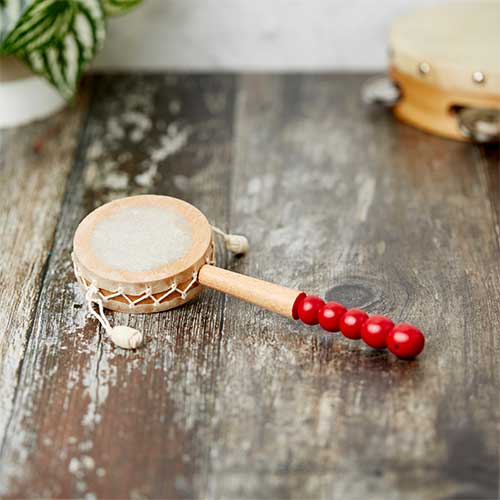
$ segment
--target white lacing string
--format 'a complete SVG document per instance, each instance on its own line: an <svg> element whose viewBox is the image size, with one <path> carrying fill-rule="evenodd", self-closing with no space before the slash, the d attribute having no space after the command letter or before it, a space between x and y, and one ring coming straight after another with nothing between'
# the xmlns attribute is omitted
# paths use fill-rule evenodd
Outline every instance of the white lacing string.
<svg viewBox="0 0 500 500"><path fill-rule="evenodd" d="M108 335L112 329L111 325L106 317L104 312L103 301L99 298L98 293L98 288L92 283L87 289L85 297L86 301L89 311L100 323ZM98 308L98 312L94 309L93 304L96 304Z"/></svg>
<svg viewBox="0 0 500 500"><path fill-rule="evenodd" d="M149 285L136 296L127 295L123 290L119 289L117 292L104 294L95 283L89 283L85 278L73 259L74 272L78 282L82 285L86 292L86 298L93 315L101 314L107 302L114 299L118 298L122 299L131 309L149 299L153 309L158 307L173 293L177 292L182 300L186 300L189 291L194 287L198 280L198 270L193 271L190 281L183 288L173 279L171 286L158 298ZM204 262L207 264L215 264L213 256L209 255ZM95 303L98 307L98 312L94 310L91 303ZM110 323L104 322L103 327Z"/></svg>

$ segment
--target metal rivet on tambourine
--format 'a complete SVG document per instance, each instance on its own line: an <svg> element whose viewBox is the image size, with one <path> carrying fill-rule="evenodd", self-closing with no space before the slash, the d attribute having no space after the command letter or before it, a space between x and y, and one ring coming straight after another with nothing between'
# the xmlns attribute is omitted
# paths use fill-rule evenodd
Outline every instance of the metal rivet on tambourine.
<svg viewBox="0 0 500 500"><path fill-rule="evenodd" d="M472 81L477 84L484 84L486 81L486 77L484 73L480 71L474 71L472 75Z"/></svg>
<svg viewBox="0 0 500 500"><path fill-rule="evenodd" d="M418 71L420 75L425 76L430 73L431 68L428 62L420 62L418 66Z"/></svg>

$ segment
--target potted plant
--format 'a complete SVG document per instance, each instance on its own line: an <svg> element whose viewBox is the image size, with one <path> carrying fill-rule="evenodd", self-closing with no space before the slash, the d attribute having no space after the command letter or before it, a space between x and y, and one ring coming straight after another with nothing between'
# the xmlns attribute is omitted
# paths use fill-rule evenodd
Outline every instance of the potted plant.
<svg viewBox="0 0 500 500"><path fill-rule="evenodd" d="M60 109L73 97L83 70L94 57L103 44L106 34L106 18L111 15L122 14L138 4L141 0L0 0L0 128L19 125L43 118Z"/></svg>

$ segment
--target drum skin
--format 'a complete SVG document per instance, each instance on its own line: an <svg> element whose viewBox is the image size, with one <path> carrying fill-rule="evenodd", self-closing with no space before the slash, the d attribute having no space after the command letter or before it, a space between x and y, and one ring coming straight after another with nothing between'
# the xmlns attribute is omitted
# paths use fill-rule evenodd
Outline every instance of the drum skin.
<svg viewBox="0 0 500 500"><path fill-rule="evenodd" d="M431 133L458 140L468 140L460 131L456 114L457 110L465 107L495 109L500 109L500 83L499 44L500 8L498 2L479 0L472 2L459 2L422 9L416 13L397 20L392 27L389 42L390 66L389 72L392 79L399 87L402 95L394 110L396 117L407 123Z"/></svg>

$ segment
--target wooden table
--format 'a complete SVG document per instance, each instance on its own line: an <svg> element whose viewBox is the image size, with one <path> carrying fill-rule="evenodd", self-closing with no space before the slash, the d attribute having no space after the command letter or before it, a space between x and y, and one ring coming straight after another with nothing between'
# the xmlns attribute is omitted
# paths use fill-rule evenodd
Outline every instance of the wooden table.
<svg viewBox="0 0 500 500"><path fill-rule="evenodd" d="M360 102L360 86L367 75L251 76L120 75L88 78L75 106L44 122L0 133L0 376L1 492L4 497L193 498L235 499L244 498L348 499L495 498L499 495L500 375L500 178L498 147L486 148L435 138L396 122L388 113L368 111ZM113 315L115 320L144 330L147 346L135 352L116 350L87 312L72 273L70 254L75 227L90 210L111 199L138 193L161 193L180 197L198 206L216 225L249 235L251 250L246 257L232 260L219 251L222 266L417 324L427 333L427 348L419 360L408 362L341 337L285 319L209 290L195 303L164 313L146 316Z"/></svg>

